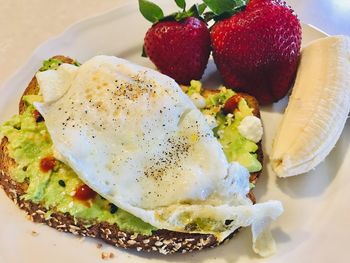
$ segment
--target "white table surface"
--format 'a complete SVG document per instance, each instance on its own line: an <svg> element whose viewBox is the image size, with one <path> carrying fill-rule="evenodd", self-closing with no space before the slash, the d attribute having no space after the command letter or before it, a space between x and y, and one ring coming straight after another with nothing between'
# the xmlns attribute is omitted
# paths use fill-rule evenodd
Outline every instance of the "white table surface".
<svg viewBox="0 0 350 263"><path fill-rule="evenodd" d="M128 0L51 0L0 0L0 85L24 63L34 49L41 43L51 37L60 33L71 24L89 16L95 15L128 2ZM303 22L313 24L329 34L345 34L350 35L350 0L286 0L295 10Z"/></svg>

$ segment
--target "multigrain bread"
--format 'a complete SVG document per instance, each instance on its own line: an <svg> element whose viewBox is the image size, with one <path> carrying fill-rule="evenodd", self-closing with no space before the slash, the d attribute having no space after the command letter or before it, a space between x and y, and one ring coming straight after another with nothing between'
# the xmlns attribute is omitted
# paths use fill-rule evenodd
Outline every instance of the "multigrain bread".
<svg viewBox="0 0 350 263"><path fill-rule="evenodd" d="M144 235L126 232L119 229L117 225L104 222L90 222L87 225L86 221L74 217L67 213L53 212L50 217L45 216L48 211L42 204L33 202L22 198L28 187L27 183L19 183L11 179L10 168L16 166L16 162L9 156L8 149L8 140L5 136L0 143L0 183L6 194L23 210L27 213L29 219L35 222L46 224L60 231L72 233L76 235L91 237L101 239L110 244L123 248L132 248L138 251L154 251L163 254L168 254L176 252L184 253L204 249L202 248L214 247L220 244L214 235L206 234L195 234L176 232L165 230L156 230L150 235ZM258 117L260 116L258 103L255 98L246 94L240 94L247 102L250 107L254 109L253 114ZM34 95L39 93L39 88L35 75L22 95ZM52 58L61 60L62 62L71 64L75 61L65 56L56 56ZM257 151L258 159L262 164L263 156L261 142L258 142L259 150ZM251 173L250 181L255 184L261 172ZM21 98L19 105L19 114L23 113L27 106ZM248 196L255 204L255 197L251 191ZM216 91L206 91L204 95L205 96ZM227 238L231 238L237 231L236 231Z"/></svg>

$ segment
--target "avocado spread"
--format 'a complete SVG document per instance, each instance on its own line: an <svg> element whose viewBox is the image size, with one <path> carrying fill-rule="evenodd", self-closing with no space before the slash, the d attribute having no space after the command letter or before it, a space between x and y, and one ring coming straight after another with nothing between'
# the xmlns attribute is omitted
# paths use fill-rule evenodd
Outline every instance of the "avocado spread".
<svg viewBox="0 0 350 263"><path fill-rule="evenodd" d="M72 169L59 160L55 160L53 168L48 170L41 169L41 161L46 158L53 158L54 154L52 142L44 121L38 120L33 102L42 101L42 95L27 95L22 98L27 106L25 111L20 115L16 115L0 126L0 138L5 135L8 140L8 148L9 156L14 159L17 165L11 168L10 173L12 179L20 183L28 183L26 194L22 198L43 205L48 211L46 215L48 219L53 212L68 213L74 217L80 219L88 225L98 222L106 222L117 225L122 230L147 235L151 235L156 228L110 203L101 196L97 195L87 201L81 201L74 196L77 189L84 184ZM219 93L208 96L205 101L206 105L202 110L203 114L208 114L215 117L218 125L213 130L215 135L219 140L229 161L238 161L252 172L261 170L261 165L255 153L258 148L256 144L242 137L237 130L237 126L244 117L252 114L252 110L248 106L245 100L241 99L234 114L224 115L219 109L229 98L235 94L232 90L221 88ZM56 59L46 61L40 70L55 69L63 62ZM200 82L193 81L187 91L188 95L202 92Z"/></svg>
<svg viewBox="0 0 350 263"><path fill-rule="evenodd" d="M216 120L216 126L213 130L214 134L218 139L222 146L225 154L229 162L237 161L243 166L247 168L249 172L257 172L261 170L262 166L257 157L256 151L258 150L258 145L242 136L238 130L238 126L245 117L253 115L253 110L248 105L246 101L243 97L239 98L237 106L232 113L226 114L223 113L222 109L227 101L236 94L235 92L230 89L226 89L225 87L220 87L219 92L211 94L205 97L205 106L201 108L201 112L205 115L213 116ZM194 94L202 95L204 92L199 81L191 81L191 85L184 90L190 97Z"/></svg>
<svg viewBox="0 0 350 263"><path fill-rule="evenodd" d="M25 112L20 115L16 115L0 127L0 131L2 135L7 137L9 142L8 147L10 157L14 159L17 165L11 168L10 174L14 180L20 183L27 182L28 188L23 198L44 205L49 211L46 216L49 217L51 213L56 212L68 213L77 218L84 220L87 225L102 221L117 225L121 230L150 235L155 228L123 210L117 208L97 194L92 200L86 201L77 200L74 196L75 192L78 187L84 184L71 168L56 159L54 169L45 172L40 167L40 161L48 157L53 156L52 142L44 122L36 122L35 115L35 109L32 103L41 100L41 96L33 95L28 95L23 98L27 105Z"/></svg>

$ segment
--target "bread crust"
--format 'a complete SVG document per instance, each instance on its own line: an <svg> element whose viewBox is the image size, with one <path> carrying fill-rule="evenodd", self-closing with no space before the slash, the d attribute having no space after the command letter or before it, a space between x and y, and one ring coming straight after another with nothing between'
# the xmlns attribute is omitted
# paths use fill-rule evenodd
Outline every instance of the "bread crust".
<svg viewBox="0 0 350 263"><path fill-rule="evenodd" d="M49 226L63 232L69 232L75 235L97 238L102 240L117 247L124 248L132 248L138 251L154 252L158 252L162 254L170 254L176 252L190 252L220 245L215 236L210 234L196 234L176 232L162 229L154 231L151 236L131 233L120 230L116 224L110 224L106 222L84 222L83 220L75 218L68 213L54 212L49 217L45 217L47 210L43 205L21 198L26 192L28 185L25 183L19 183L11 179L10 173L12 167L16 166L15 161L8 155L8 140L5 136L1 141L0 148L0 184L9 198L23 210L27 213L27 217L34 222L47 224ZM26 109L26 105L22 99L24 95L31 95L39 93L39 88L35 75L24 92L19 104L19 114L23 113ZM247 101L249 106L254 108L253 115L260 117L258 101L253 97L246 94L241 94ZM64 56L56 56L52 58L61 59L63 62L72 64L74 60ZM250 181L255 183L262 172L251 173ZM261 163L263 160L263 156L261 142L259 142L258 158ZM248 196L255 204L255 197L251 191ZM230 239L239 230L237 230L226 239ZM211 93L216 91L207 91ZM54 208L49 210L54 211Z"/></svg>

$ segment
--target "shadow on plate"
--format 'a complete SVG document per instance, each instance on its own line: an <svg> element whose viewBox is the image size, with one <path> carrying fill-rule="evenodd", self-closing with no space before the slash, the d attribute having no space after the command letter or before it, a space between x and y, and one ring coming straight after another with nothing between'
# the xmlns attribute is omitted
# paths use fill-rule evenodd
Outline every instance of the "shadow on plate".
<svg viewBox="0 0 350 263"><path fill-rule="evenodd" d="M217 69L213 59L211 58L210 57L208 64L201 81L203 82L203 84L204 88L209 89L216 89L221 85L223 85L223 81Z"/></svg>
<svg viewBox="0 0 350 263"><path fill-rule="evenodd" d="M290 236L280 228L276 228L271 231L274 238L277 244L287 243L291 241L292 240Z"/></svg>

